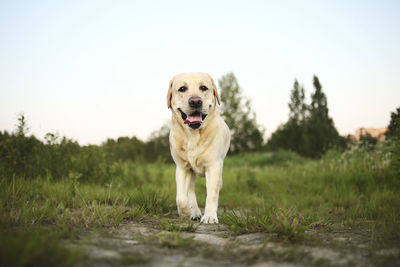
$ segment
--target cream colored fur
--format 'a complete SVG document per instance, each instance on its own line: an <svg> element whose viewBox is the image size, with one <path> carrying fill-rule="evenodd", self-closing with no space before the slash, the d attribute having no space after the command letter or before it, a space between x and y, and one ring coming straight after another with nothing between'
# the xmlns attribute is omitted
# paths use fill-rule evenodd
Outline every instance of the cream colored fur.
<svg viewBox="0 0 400 267"><path fill-rule="evenodd" d="M189 217L192 219L201 218L201 222L211 224L217 224L218 220L217 213L219 192L222 186L222 177L223 161L229 148L230 142L230 132L228 127L220 115L217 106L220 102L219 96L214 82L210 75L203 73L184 73L175 76L170 83L167 99L168 106L172 112L172 125L169 139L171 152L173 158L176 164L176 174L177 194L176 199L179 215L183 217ZM189 98L193 96L201 97L203 104L201 110L202 113L207 115L202 124L198 129L193 129L188 126L181 117L180 108L185 114L190 114L193 110L188 103ZM195 184L196 174L206 177L206 181L207 193L205 211L203 217L198 206L195 193ZM184 92L178 91L183 85L188 89ZM208 90L200 90L200 86L206 86Z"/></svg>

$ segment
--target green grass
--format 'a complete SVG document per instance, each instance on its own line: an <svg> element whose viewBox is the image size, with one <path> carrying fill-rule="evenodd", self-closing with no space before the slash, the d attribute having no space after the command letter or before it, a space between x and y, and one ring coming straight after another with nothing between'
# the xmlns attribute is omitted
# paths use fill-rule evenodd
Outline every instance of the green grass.
<svg viewBox="0 0 400 267"><path fill-rule="evenodd" d="M304 232L308 228L302 216L291 209L268 209L258 210L260 209L250 212L238 213L234 211L224 213L221 219L221 222L229 226L231 231L236 234L260 232L277 233L280 238L287 240L296 240L301 238Z"/></svg>
<svg viewBox="0 0 400 267"><path fill-rule="evenodd" d="M128 203L140 207L145 213L158 214L164 214L170 212L172 208L172 203L170 203L169 198L164 192L156 190L150 189L152 190L142 190L138 191L131 195Z"/></svg>
<svg viewBox="0 0 400 267"><path fill-rule="evenodd" d="M59 232L53 233L49 233L46 229L34 228L30 228L29 231L9 229L5 230L1 228L0 233L0 266L13 266L17 267L22 266L71 266L84 258L81 251L66 249L59 241Z"/></svg>
<svg viewBox="0 0 400 267"><path fill-rule="evenodd" d="M158 206L159 202L147 202L147 198L143 199L143 192L138 190L126 190L119 188L113 188L112 184L105 185L89 184L84 184L80 185L68 180L53 182L47 180L37 179L33 180L13 179L12 183L1 187L0 192L2 204L0 218L0 223L8 225L23 226L43 224L52 224L73 226L77 227L110 226L117 226L125 220L142 220L146 215L162 208L165 210L165 205L171 205L171 203L162 198L165 202ZM156 194L149 191L150 196Z"/></svg>
<svg viewBox="0 0 400 267"><path fill-rule="evenodd" d="M225 166L230 167L242 165L244 161L248 167L255 167L272 166L270 165L279 166L289 166L295 164L300 164L307 161L306 159L295 153L290 151L283 150L279 150L272 153L246 153L232 156L227 158L224 163Z"/></svg>
<svg viewBox="0 0 400 267"><path fill-rule="evenodd" d="M175 224L168 220L163 220L159 223L160 229L171 232L195 232L197 228L198 225L192 222L186 223L182 225L183 224Z"/></svg>
<svg viewBox="0 0 400 267"><path fill-rule="evenodd" d="M256 231L264 221L268 222L270 212L256 212L252 210L281 209L285 212L292 210L301 215L301 226L309 227L317 224L346 224L355 225L359 223L376 224L387 239L400 239L399 230L400 198L398 193L400 188L400 180L390 165L390 154L386 149L385 144L382 144L372 151L368 151L360 147L356 147L344 153L330 152L320 160L295 160L289 165L264 165L254 166L254 155L250 157L250 168L246 161L246 156L240 164L230 164L229 159L224 170L224 184L220 198L220 206L228 210L242 210L247 211L247 218L241 218L237 225L237 229L243 229L242 224L254 229L233 231ZM250 221L256 218L258 222L244 222L240 220ZM203 205L204 198L198 198ZM282 232L278 229L273 232Z"/></svg>
<svg viewBox="0 0 400 267"><path fill-rule="evenodd" d="M343 153L330 152L320 160L305 159L291 152L280 151L273 153L246 154L226 158L223 175L224 184L220 195L219 206L223 213L220 217L220 222L227 225L233 235L255 232L275 233L279 238L290 241L301 239L306 229L334 224L355 227L363 226L371 229L372 241L400 241L400 180L398 176L398 170L391 162L390 144L380 143L373 151L358 145ZM82 180L82 173L70 172L67 176L56 179L48 176L31 179L16 176L10 177L0 176L0 224L2 232L0 246L7 249L8 258L1 254L0 266L14 259L21 266L28 262L36 262L36 255L43 253L52 253L56 265L69 264L75 255L57 245L44 246L39 254L28 245L37 237L30 237L30 232L38 227L50 227L57 235L50 237L45 234L43 238L53 240L48 243L60 244L60 240L73 238L77 231L99 227L116 227L125 222L141 222L149 218L156 218L160 228L172 233L159 239L163 247L179 247L187 241L178 238L176 233L196 231L196 227L192 223L180 225L166 219L176 219L175 190L175 166L161 161L153 163L142 163L136 162L114 163L108 167L114 175L110 181L104 182ZM197 198L200 207L204 207L206 194L205 179L199 178L196 185ZM11 258L16 253L22 253L21 259ZM10 237L19 232L14 239ZM20 240L26 239L26 244Z"/></svg>

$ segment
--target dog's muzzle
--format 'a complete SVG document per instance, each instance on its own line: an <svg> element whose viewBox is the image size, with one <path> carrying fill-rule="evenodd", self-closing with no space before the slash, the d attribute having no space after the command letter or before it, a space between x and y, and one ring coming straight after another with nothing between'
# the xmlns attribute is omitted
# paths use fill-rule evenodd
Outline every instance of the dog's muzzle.
<svg viewBox="0 0 400 267"><path fill-rule="evenodd" d="M198 111L194 111L194 112L188 115L185 113L179 108L178 109L184 122L184 124L188 124L189 127L193 129L197 129L200 127L207 115L208 114L204 114Z"/></svg>

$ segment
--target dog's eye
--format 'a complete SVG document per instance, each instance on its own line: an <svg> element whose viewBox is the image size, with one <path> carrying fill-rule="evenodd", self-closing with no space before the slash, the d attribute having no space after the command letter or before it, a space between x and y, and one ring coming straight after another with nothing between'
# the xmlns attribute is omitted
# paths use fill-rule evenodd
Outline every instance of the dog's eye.
<svg viewBox="0 0 400 267"><path fill-rule="evenodd" d="M179 88L178 91L181 92L185 92L187 89L187 87L183 86Z"/></svg>
<svg viewBox="0 0 400 267"><path fill-rule="evenodd" d="M201 87L200 85L200 90L205 91L209 89L205 86L203 85L202 85Z"/></svg>

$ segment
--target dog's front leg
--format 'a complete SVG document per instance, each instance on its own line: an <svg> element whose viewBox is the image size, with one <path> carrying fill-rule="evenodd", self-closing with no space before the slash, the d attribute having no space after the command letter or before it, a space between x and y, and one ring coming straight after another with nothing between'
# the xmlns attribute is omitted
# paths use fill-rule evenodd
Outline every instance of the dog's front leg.
<svg viewBox="0 0 400 267"><path fill-rule="evenodd" d="M177 165L176 172L176 180L177 190L176 201L179 215L183 217L187 217L191 215L190 213L189 198L189 193L191 182L193 175L192 171L187 169L181 168Z"/></svg>
<svg viewBox="0 0 400 267"><path fill-rule="evenodd" d="M200 210L198 206L195 191L195 186L196 176L193 172L192 175L190 182L188 196L189 200L190 212L190 219L194 220L196 219L200 219L202 215Z"/></svg>
<svg viewBox="0 0 400 267"><path fill-rule="evenodd" d="M206 184L207 190L206 205L204 215L200 221L207 224L218 224L218 220L217 213L218 206L219 192L222 186L222 162L216 162L206 170Z"/></svg>

